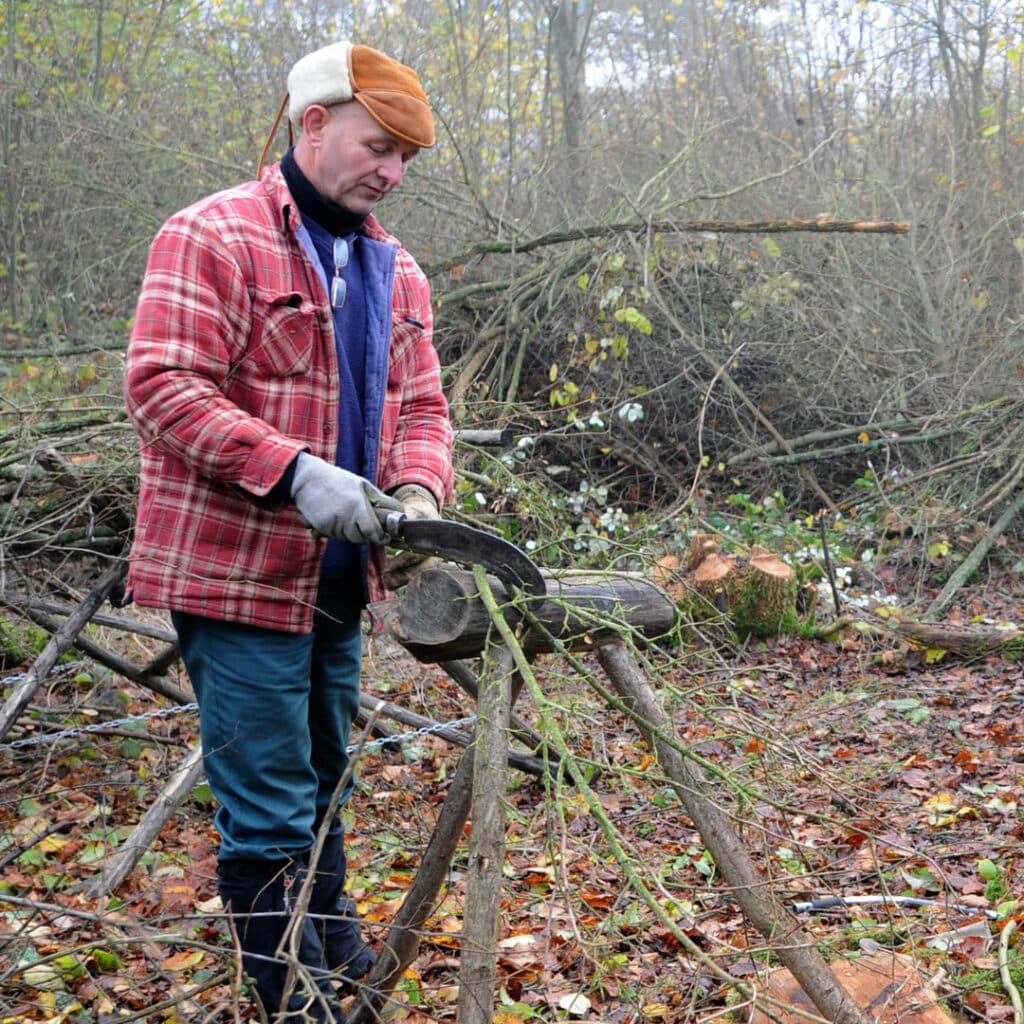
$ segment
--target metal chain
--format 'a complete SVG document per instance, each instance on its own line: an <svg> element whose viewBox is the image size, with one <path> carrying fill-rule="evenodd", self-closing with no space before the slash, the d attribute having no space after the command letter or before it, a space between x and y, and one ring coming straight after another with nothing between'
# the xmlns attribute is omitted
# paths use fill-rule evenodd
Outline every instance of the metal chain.
<svg viewBox="0 0 1024 1024"><path fill-rule="evenodd" d="M150 719L169 717L198 710L198 704L190 703L110 721L98 722L53 733L43 734L0 744L0 748L17 748L53 742L87 733L106 731Z"/></svg>
<svg viewBox="0 0 1024 1024"><path fill-rule="evenodd" d="M141 721L170 717L199 710L197 703L189 703L110 721L98 722L53 733L24 738L0 745L0 749L14 749L54 742L93 732L103 732ZM469 716L449 723L436 723L412 731L374 740L361 745L361 749L370 750L392 745L399 745L423 736L461 728L476 722L476 716ZM360 745L354 744L347 749L350 754L360 749Z"/></svg>
<svg viewBox="0 0 1024 1024"><path fill-rule="evenodd" d="M465 726L475 724L478 716L469 716L449 723L435 723L407 733L396 734L389 737L385 737L362 744L361 749L365 751L384 747L390 745L399 745L419 737L443 732L449 730L456 730ZM359 749L361 745L351 745L348 749L349 754Z"/></svg>

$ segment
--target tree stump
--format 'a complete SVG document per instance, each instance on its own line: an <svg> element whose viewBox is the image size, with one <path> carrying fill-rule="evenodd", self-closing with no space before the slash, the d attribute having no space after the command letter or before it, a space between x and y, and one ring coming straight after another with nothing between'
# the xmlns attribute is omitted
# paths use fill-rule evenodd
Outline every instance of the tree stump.
<svg viewBox="0 0 1024 1024"><path fill-rule="evenodd" d="M938 995L920 976L919 967L911 957L885 951L831 964L832 970L851 997L876 1024L954 1024L954 1018L942 1006ZM774 1020L786 1024L805 1024L808 1012L813 1012L815 1007L788 970L780 967L770 973L763 987L764 994L781 1003L788 1004L795 1009L788 1011L776 1005L771 1006L771 1014L755 1006L749 1016L749 1024L771 1024Z"/></svg>
<svg viewBox="0 0 1024 1024"><path fill-rule="evenodd" d="M680 610L684 622L728 623L738 636L773 636L790 631L797 621L795 575L791 567L765 548L754 545L748 556L720 552L720 540L709 534L699 534L693 538L682 563L673 554L662 559L655 565L655 580L672 596Z"/></svg>

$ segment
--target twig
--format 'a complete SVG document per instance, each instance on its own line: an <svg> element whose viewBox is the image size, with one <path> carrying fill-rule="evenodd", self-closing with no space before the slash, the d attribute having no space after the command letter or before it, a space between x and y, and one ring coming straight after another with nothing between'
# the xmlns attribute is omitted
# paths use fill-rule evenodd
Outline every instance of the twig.
<svg viewBox="0 0 1024 1024"><path fill-rule="evenodd" d="M31 837L8 852L0 860L0 869L5 867L47 837L68 827L69 822L57 822L45 830Z"/></svg>
<svg viewBox="0 0 1024 1024"><path fill-rule="evenodd" d="M671 510L667 518L674 518L685 508L689 506L697 490L705 460L703 445L705 420L711 395L718 381L728 366L736 360L747 342L741 342L720 365L705 389L701 401L696 433L697 443L697 465L689 491L684 501L680 503L676 509Z"/></svg>
<svg viewBox="0 0 1024 1024"><path fill-rule="evenodd" d="M1005 988L1010 997L1014 1012L1015 1024L1024 1024L1024 1008L1019 991L1013 982L1009 966L1009 940L1016 928L1016 922L1010 919L1001 930L998 950L999 958L1000 977Z"/></svg>
<svg viewBox="0 0 1024 1024"><path fill-rule="evenodd" d="M828 543L825 515L821 513L818 518L823 555L827 577L830 585L835 611L837 616L841 615L841 602L838 591Z"/></svg>
<svg viewBox="0 0 1024 1024"><path fill-rule="evenodd" d="M188 988L183 988L173 995L159 1002L153 1004L143 1009L117 1017L119 1024L129 1024L133 1021L150 1019L160 1011L170 1009L192 1000L194 996L224 983L231 978L231 971L225 971ZM195 1006L189 1010L194 1013Z"/></svg>

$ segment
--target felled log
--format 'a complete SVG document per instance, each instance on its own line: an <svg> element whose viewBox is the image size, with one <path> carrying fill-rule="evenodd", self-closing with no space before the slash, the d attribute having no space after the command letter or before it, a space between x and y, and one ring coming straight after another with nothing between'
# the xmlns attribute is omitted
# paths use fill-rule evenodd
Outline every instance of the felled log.
<svg viewBox="0 0 1024 1024"><path fill-rule="evenodd" d="M699 622L717 618L727 620L738 636L772 636L787 632L796 621L796 595L795 576L791 567L765 548L753 546L748 556L721 552L718 540L711 533L694 536L682 561L674 555L663 558L655 567L655 579L675 600L687 622Z"/></svg>
<svg viewBox="0 0 1024 1024"><path fill-rule="evenodd" d="M919 649L944 652L955 657L974 660L992 655L1019 662L1024 657L1024 630L1011 624L1000 625L940 623L922 622L906 618L893 612L884 615L865 609L858 609L828 622L822 623L808 633L815 638L828 638L849 630L897 643L906 642Z"/></svg>
<svg viewBox="0 0 1024 1024"><path fill-rule="evenodd" d="M589 649L619 637L623 629L632 629L650 640L666 635L673 627L678 613L670 596L654 582L634 573L547 574L547 599L531 602L531 610L542 628L525 630L521 643L528 655L554 650L549 634L571 650ZM375 604L369 610L379 625L419 661L433 663L475 656L484 649L492 624L471 572L446 563L423 572L391 600ZM523 618L498 579L489 582L509 624L518 624Z"/></svg>

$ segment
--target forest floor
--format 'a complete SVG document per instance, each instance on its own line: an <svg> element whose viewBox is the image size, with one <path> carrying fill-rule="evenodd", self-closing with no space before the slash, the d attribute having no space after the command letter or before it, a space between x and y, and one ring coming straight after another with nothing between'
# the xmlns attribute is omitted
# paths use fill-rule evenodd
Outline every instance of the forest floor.
<svg viewBox="0 0 1024 1024"><path fill-rule="evenodd" d="M830 958L850 958L885 949L909 954L950 1013L960 1020L1015 1020L1010 990L998 973L1000 927L1015 920L1014 896L1024 897L1024 668L1008 660L959 661L852 632L825 641L786 637L725 651L711 647L649 653L645 666L687 745L723 773L711 789L730 810L753 857L788 903L825 896L921 898L924 907L884 901L800 914L800 922ZM178 810L113 901L91 897L84 887L126 837L198 735L195 715L181 714L0 753L0 1022L229 1021L258 1019L238 992L237 964L215 892L216 837L209 794L201 785ZM728 988L708 963L741 980L758 979L772 964L767 945L738 912L696 832L633 724L601 701L582 674L552 654L536 661L537 678L622 841L630 865L655 893L664 912L709 960L702 962L638 896L592 810L569 782L512 774L505 808L508 830L498 967L501 1024L576 1018L599 1022L711 1020L726 1011ZM434 736L418 736L392 749L372 748L359 762L359 785L345 812L349 836L349 887L373 942L380 943L413 878L461 750ZM455 1020L464 864L456 858L415 960L385 1008L386 1019L403 1023ZM365 689L439 721L466 716L466 697L439 667L419 664L387 639L368 637ZM37 718L75 705L79 721L95 723L150 711L164 702L120 679L91 670L54 682L35 698ZM982 583L961 595L949 621L1024 622L1024 588L1009 556L989 564ZM894 566L879 582L893 593L916 586ZM1015 935L1007 947L1012 979L1022 979ZM533 721L533 703L526 694L515 710ZM986 913L1002 905L1002 922Z"/></svg>

